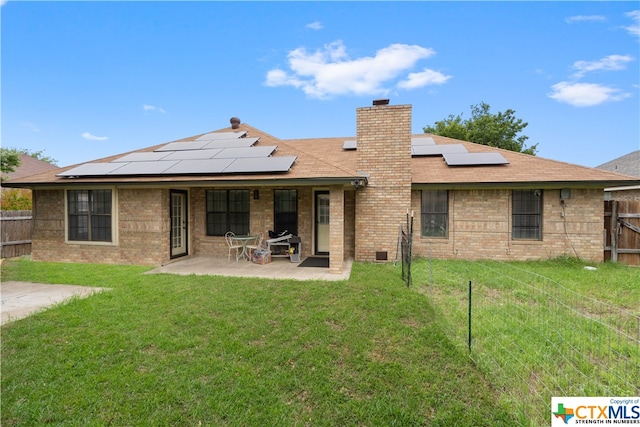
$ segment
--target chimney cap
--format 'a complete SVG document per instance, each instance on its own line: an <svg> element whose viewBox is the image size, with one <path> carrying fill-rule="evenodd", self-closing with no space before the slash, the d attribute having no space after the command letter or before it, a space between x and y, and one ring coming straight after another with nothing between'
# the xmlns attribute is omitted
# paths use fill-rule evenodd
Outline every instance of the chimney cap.
<svg viewBox="0 0 640 427"><path fill-rule="evenodd" d="M240 118L236 117L232 117L230 120L231 125L232 129L238 129L241 122Z"/></svg>
<svg viewBox="0 0 640 427"><path fill-rule="evenodd" d="M389 103L389 99L376 99L378 100L373 100L373 105L375 106L384 105L388 105Z"/></svg>

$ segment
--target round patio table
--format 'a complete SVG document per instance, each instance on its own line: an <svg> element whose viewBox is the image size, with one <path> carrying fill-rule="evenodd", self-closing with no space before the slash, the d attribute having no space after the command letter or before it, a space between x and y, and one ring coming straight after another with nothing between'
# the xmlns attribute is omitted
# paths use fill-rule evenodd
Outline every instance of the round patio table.
<svg viewBox="0 0 640 427"><path fill-rule="evenodd" d="M230 237L232 238L230 239L235 240L242 244L242 252L236 256L237 262L241 257L249 261L251 260L251 258L247 251L247 245L251 240L256 241L258 237L257 235L238 235Z"/></svg>

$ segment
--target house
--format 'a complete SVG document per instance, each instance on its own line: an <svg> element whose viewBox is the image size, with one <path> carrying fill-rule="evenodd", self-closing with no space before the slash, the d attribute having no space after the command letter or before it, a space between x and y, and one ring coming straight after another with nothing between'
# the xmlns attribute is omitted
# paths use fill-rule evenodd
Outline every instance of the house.
<svg viewBox="0 0 640 427"><path fill-rule="evenodd" d="M0 189L1 206L0 219L0 257L7 258L30 254L31 248L31 214L30 210L31 202L31 191L27 189L9 189L2 185ZM4 184L5 180L21 178L38 173L57 169L57 166L20 152L19 157L20 163L13 172L3 173L1 179Z"/></svg>
<svg viewBox="0 0 640 427"><path fill-rule="evenodd" d="M2 181L24 177L46 171L50 171L58 169L57 166L29 155L22 153L19 154L20 161L20 165L16 167L14 171L2 175Z"/></svg>
<svg viewBox="0 0 640 427"><path fill-rule="evenodd" d="M387 100L377 100L373 106L356 109L356 137L283 140L231 118L231 127L12 181L6 185L31 188L34 192L33 260L160 265L186 255L228 256L223 234L230 229L238 234L286 230L302 238L302 257L318 254L329 255L331 273L342 272L344 260L371 261L393 260L396 256L399 225L406 222L407 211L415 215L414 255L447 258L516 260L545 258L568 254L595 261L603 260L603 188L640 183L637 178L428 134L411 135L411 105L389 105Z"/></svg>
<svg viewBox="0 0 640 427"><path fill-rule="evenodd" d="M596 168L624 174L640 178L640 149L597 166ZM605 200L636 200L640 201L640 185L617 187L605 188Z"/></svg>

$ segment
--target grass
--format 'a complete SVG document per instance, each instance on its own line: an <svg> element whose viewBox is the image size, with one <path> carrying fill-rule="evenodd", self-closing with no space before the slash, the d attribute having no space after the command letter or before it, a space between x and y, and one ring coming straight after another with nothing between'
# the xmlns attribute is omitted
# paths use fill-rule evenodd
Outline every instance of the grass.
<svg viewBox="0 0 640 427"><path fill-rule="evenodd" d="M108 287L113 290L84 299L77 299L2 327L1 421L3 426L32 425L152 425L219 426L251 425L466 426L513 426L521 422L511 409L500 403L499 392L443 330L437 314L426 297L404 286L392 265L354 264L350 281L336 282L227 278L204 276L146 275L144 267L43 263L22 259L3 262L2 279Z"/></svg>
<svg viewBox="0 0 640 427"><path fill-rule="evenodd" d="M637 395L640 391L640 269L608 263L598 264L594 270L585 269L586 264L580 260L566 258L539 262L504 263L489 261L478 262L418 260L412 267L414 290L428 297L450 338L461 348L466 347L468 336L468 282L472 281L472 358L480 369L498 387L506 391L501 396L504 405L512 403L518 406L532 425L548 424L548 408L552 396L594 396Z"/></svg>

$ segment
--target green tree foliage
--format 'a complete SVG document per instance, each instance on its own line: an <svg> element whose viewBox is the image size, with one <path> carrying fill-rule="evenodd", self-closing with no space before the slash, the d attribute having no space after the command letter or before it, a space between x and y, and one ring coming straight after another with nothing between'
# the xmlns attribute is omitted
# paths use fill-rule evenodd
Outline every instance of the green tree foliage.
<svg viewBox="0 0 640 427"><path fill-rule="evenodd" d="M2 147L0 150L0 170L3 174L7 173L14 172L16 168L21 164L20 157L20 153L14 149L10 149Z"/></svg>
<svg viewBox="0 0 640 427"><path fill-rule="evenodd" d="M53 157L45 156L44 154L44 150L34 151L32 151L28 149L16 149L17 152L34 158L38 160L46 162L57 166L58 161L57 160L52 158Z"/></svg>
<svg viewBox="0 0 640 427"><path fill-rule="evenodd" d="M7 211L20 210L32 210L32 195L31 190L14 188L10 189L2 189L0 200L0 208Z"/></svg>
<svg viewBox="0 0 640 427"><path fill-rule="evenodd" d="M483 102L479 104L471 106L471 119L462 120L462 115L450 115L443 120L435 122L433 126L427 126L423 128L423 132L458 139L532 155L536 154L538 143L526 148L525 143L529 136L524 135L517 135L529 124L515 117L515 111L510 109L496 114L491 113L489 104Z"/></svg>

